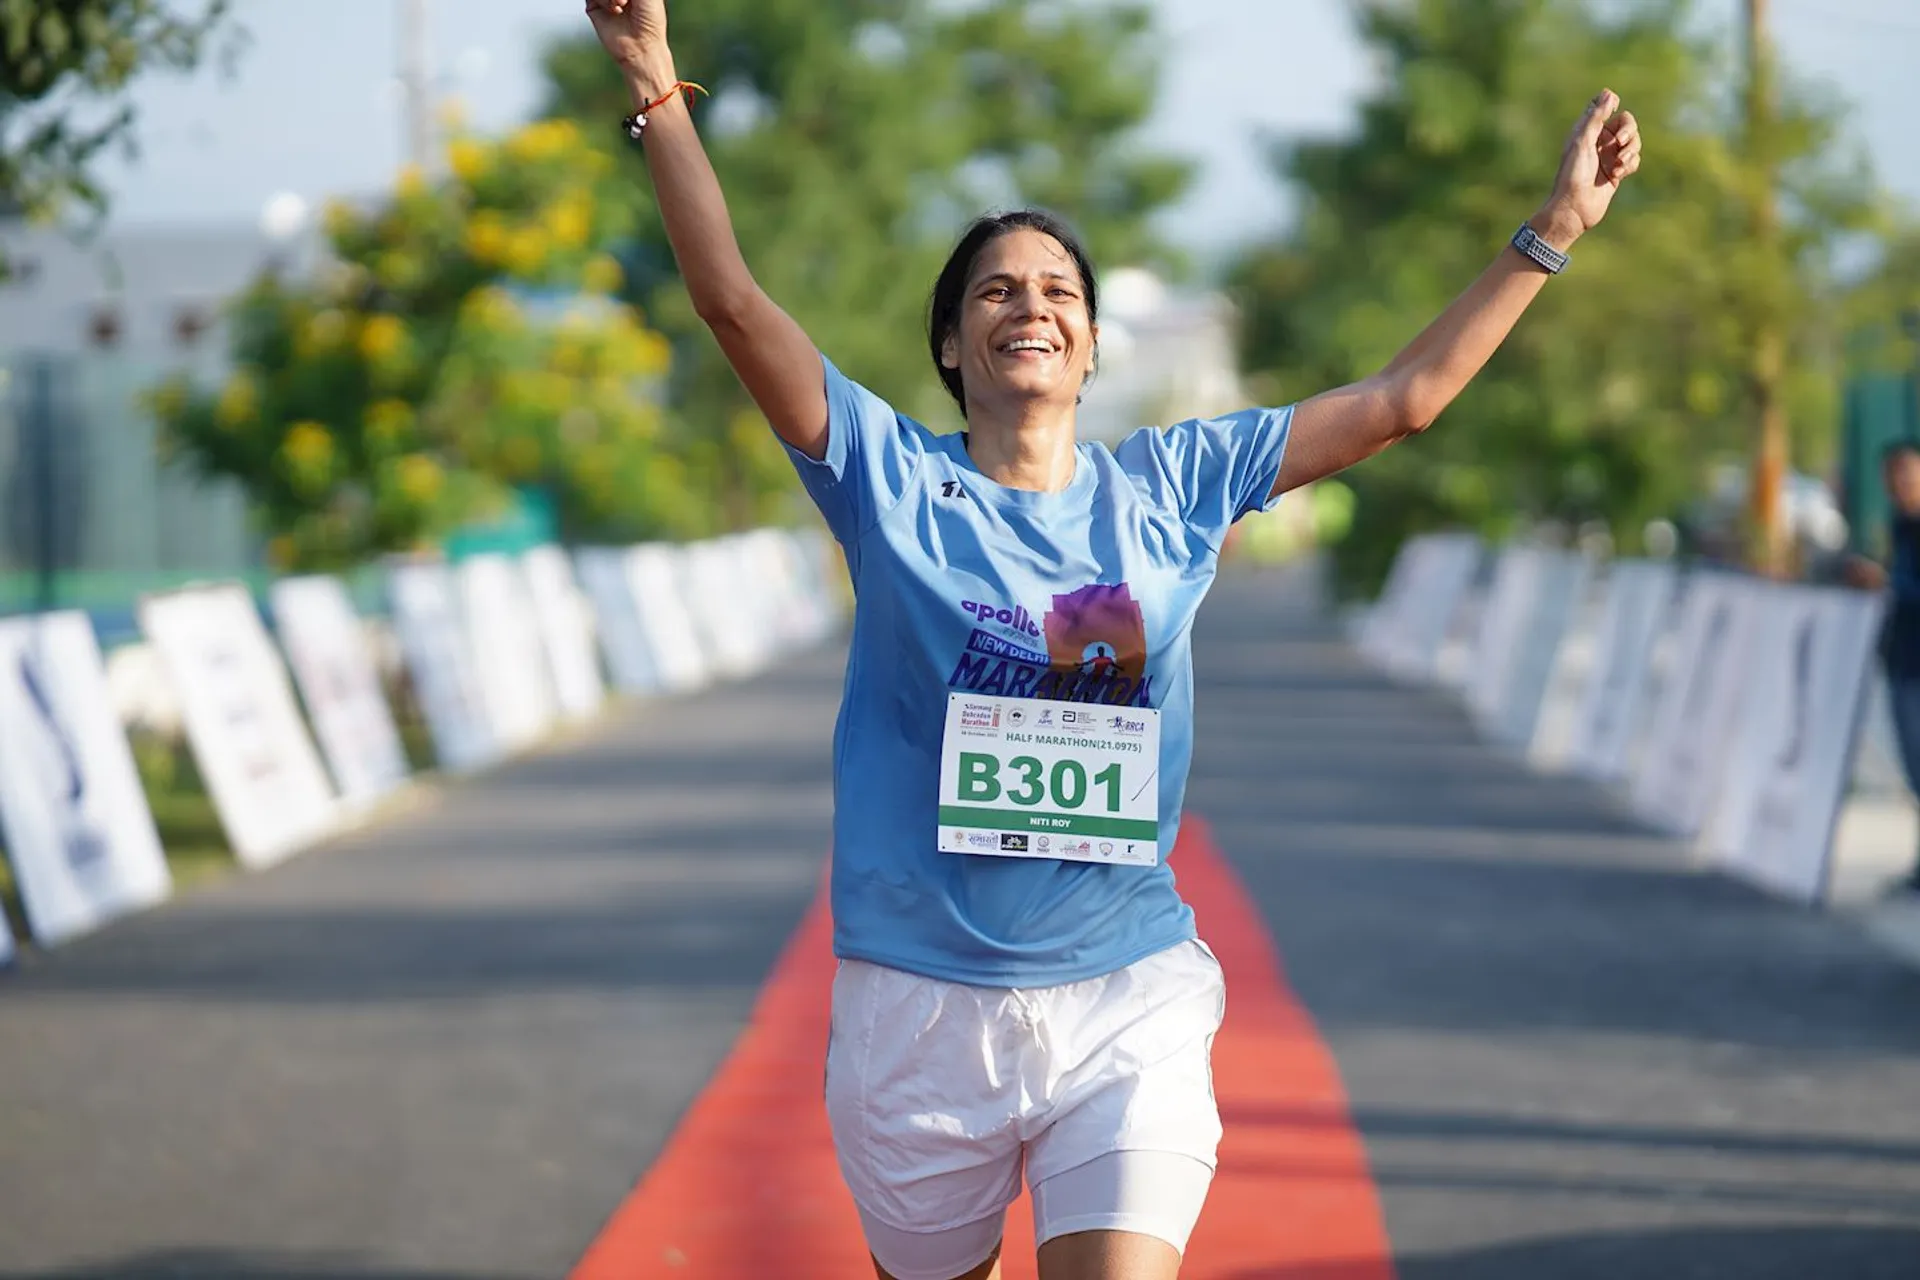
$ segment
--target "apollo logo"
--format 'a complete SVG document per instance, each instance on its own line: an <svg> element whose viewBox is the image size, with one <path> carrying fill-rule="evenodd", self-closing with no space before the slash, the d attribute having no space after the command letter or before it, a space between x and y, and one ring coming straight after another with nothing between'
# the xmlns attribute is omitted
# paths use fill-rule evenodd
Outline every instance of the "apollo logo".
<svg viewBox="0 0 1920 1280"><path fill-rule="evenodd" d="M1012 628L1032 638L1042 636L1041 626L1023 608L1017 605L1011 609L1000 607L990 603L964 600L960 603L962 610L983 623L995 623Z"/></svg>

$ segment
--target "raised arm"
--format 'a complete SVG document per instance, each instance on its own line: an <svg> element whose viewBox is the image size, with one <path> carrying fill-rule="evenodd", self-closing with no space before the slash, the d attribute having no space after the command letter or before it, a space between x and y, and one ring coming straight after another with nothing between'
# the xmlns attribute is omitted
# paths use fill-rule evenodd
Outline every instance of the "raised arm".
<svg viewBox="0 0 1920 1280"><path fill-rule="evenodd" d="M587 10L600 39L624 75L636 112L646 112L641 138L666 232L695 310L711 330L735 372L777 434L790 445L817 461L826 454L828 415L824 373L819 352L800 326L768 297L753 278L739 248L720 185L693 124L666 37L665 0L588 0Z"/></svg>
<svg viewBox="0 0 1920 1280"><path fill-rule="evenodd" d="M1477 280L1378 374L1303 401L1296 409L1274 491L1275 495L1344 469L1429 426L1481 370L1549 278L1549 272L1509 246ZM1621 183L1640 167L1641 144L1636 122L1609 89L1598 96L1572 131L1550 199L1527 224L1549 246L1562 252L1603 218Z"/></svg>

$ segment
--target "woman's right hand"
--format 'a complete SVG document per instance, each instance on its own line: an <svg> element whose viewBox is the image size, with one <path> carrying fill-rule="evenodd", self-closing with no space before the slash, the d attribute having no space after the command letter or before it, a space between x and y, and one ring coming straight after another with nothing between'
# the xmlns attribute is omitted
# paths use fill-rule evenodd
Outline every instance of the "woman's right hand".
<svg viewBox="0 0 1920 1280"><path fill-rule="evenodd" d="M603 45L615 61L624 68L637 68L646 59L664 50L666 46L666 23L665 0L587 0L587 13Z"/></svg>

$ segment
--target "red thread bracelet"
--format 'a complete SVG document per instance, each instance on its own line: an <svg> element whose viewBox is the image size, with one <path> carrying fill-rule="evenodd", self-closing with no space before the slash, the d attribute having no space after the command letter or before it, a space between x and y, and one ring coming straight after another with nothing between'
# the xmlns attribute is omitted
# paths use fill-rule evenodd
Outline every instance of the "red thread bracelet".
<svg viewBox="0 0 1920 1280"><path fill-rule="evenodd" d="M690 100L695 92L710 95L708 90L696 83L687 81L677 81L660 97L642 107L632 115L623 119L622 128L630 139L638 140L651 112L673 100L676 94L685 93Z"/></svg>

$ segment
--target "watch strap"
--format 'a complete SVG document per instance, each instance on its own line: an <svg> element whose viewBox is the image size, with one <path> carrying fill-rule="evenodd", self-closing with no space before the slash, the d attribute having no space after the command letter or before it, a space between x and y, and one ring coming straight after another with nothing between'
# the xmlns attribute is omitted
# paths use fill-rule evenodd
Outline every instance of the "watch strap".
<svg viewBox="0 0 1920 1280"><path fill-rule="evenodd" d="M1548 245L1529 225L1522 224L1513 237L1511 243L1516 250L1551 274L1563 272L1570 260L1569 255Z"/></svg>

